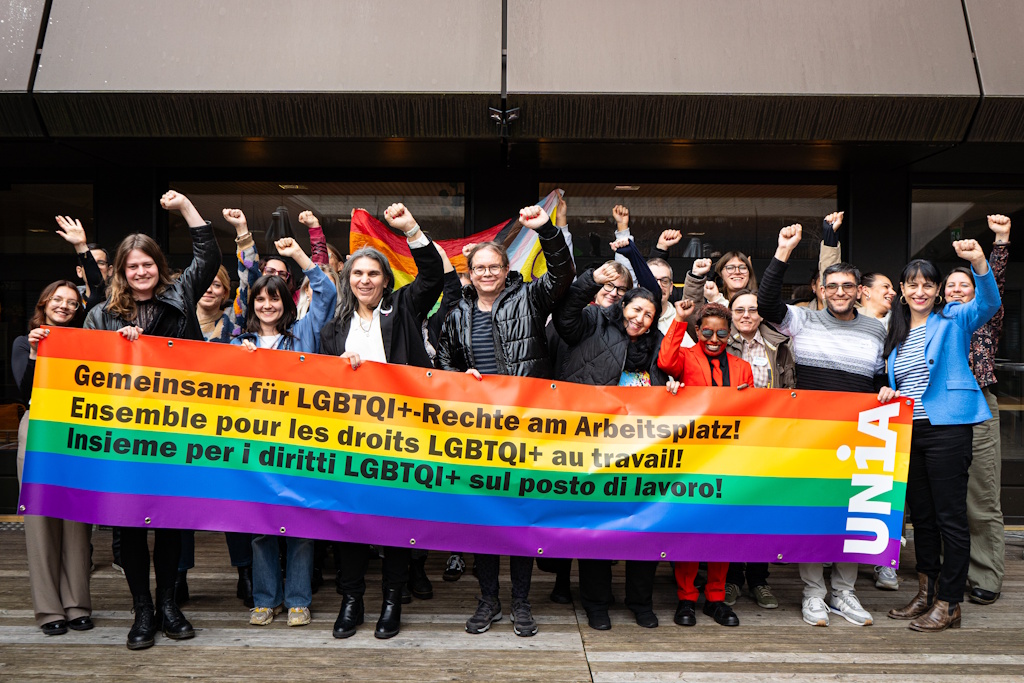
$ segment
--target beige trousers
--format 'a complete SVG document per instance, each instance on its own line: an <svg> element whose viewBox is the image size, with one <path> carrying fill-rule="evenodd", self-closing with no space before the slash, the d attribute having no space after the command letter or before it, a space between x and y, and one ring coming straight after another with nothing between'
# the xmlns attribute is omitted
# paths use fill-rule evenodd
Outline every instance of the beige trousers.
<svg viewBox="0 0 1024 683"><path fill-rule="evenodd" d="M91 525L55 518L25 514L24 524L31 594L37 626L59 620L69 620L91 615L90 578L90 553ZM29 417L27 410L19 426L17 461L19 486L23 476Z"/></svg>

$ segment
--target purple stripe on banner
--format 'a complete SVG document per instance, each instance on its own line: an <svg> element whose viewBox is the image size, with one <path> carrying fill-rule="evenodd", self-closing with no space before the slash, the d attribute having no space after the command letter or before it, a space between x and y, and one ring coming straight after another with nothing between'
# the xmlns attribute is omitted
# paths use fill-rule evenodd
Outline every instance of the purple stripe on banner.
<svg viewBox="0 0 1024 683"><path fill-rule="evenodd" d="M95 492L43 484L24 483L21 495L22 513L64 518L85 523L122 526L228 531L344 541L380 545L507 555L634 560L681 560L769 562L851 562L889 565L899 558L900 538L890 539L884 551L876 555L843 553L844 537L823 535L765 535L664 533L522 527L496 527L402 519L269 504L212 499Z"/></svg>

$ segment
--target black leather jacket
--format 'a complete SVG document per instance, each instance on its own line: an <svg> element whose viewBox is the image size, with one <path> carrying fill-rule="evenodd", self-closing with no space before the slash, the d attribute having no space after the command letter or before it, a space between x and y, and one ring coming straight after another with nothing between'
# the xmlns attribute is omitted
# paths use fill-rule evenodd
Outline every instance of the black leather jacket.
<svg viewBox="0 0 1024 683"><path fill-rule="evenodd" d="M526 283L518 272L513 271L508 274L505 288L494 302L491 313L497 364L501 375L553 378L554 369L547 345L545 326L548 316L573 281L575 268L561 231L550 224L537 230L548 268L547 272L539 278ZM472 348L472 312L476 305L477 295L475 288L470 286L463 288L463 297L448 315L444 323L438 346L437 366L445 370L463 372L476 366Z"/></svg>
<svg viewBox="0 0 1024 683"><path fill-rule="evenodd" d="M156 296L157 300L167 305L175 313L174 338L184 339L205 340L196 315L197 302L213 281L221 264L222 256L209 220L204 227L190 228L193 247L193 260L178 279ZM107 312L108 302L90 308L83 328L116 331L133 323Z"/></svg>

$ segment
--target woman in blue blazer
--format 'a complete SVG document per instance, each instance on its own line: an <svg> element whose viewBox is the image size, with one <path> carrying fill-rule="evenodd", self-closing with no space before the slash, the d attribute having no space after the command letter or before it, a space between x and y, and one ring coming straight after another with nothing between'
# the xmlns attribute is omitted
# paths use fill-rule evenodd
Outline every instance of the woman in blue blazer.
<svg viewBox="0 0 1024 683"><path fill-rule="evenodd" d="M890 618L908 619L912 630L932 632L959 627L970 553L970 539L966 504L968 473L972 457L972 426L991 417L988 406L967 362L972 334L992 317L1000 307L1000 293L979 243L974 239L953 242L957 255L971 263L977 286L976 298L967 303L948 303L942 308L941 273L931 262L918 259L908 264L901 273L899 302L894 308L885 345L889 386L881 388L878 398L883 403L900 396L914 398L914 421L906 495L915 532L915 544L919 592L907 606L889 611Z"/></svg>

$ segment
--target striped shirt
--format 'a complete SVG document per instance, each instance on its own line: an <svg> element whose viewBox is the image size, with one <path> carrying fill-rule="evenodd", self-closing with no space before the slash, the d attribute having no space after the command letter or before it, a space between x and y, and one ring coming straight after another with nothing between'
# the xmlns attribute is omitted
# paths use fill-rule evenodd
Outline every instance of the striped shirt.
<svg viewBox="0 0 1024 683"><path fill-rule="evenodd" d="M793 338L792 347L796 364L797 389L834 391L875 392L874 377L885 369L882 354L886 331L881 321L857 313L852 321L838 320L827 310L814 310L790 305L782 322L776 329Z"/></svg>
<svg viewBox="0 0 1024 683"><path fill-rule="evenodd" d="M930 379L925 353L926 325L922 325L911 330L903 343L898 347L893 369L897 388L902 396L914 399L913 420L928 419L921 399L928 385Z"/></svg>
<svg viewBox="0 0 1024 683"><path fill-rule="evenodd" d="M498 374L498 368L496 360L495 345L492 327L492 313L488 311L483 311L474 305L472 312L472 324L471 328L472 352L475 362L475 369L482 374Z"/></svg>

